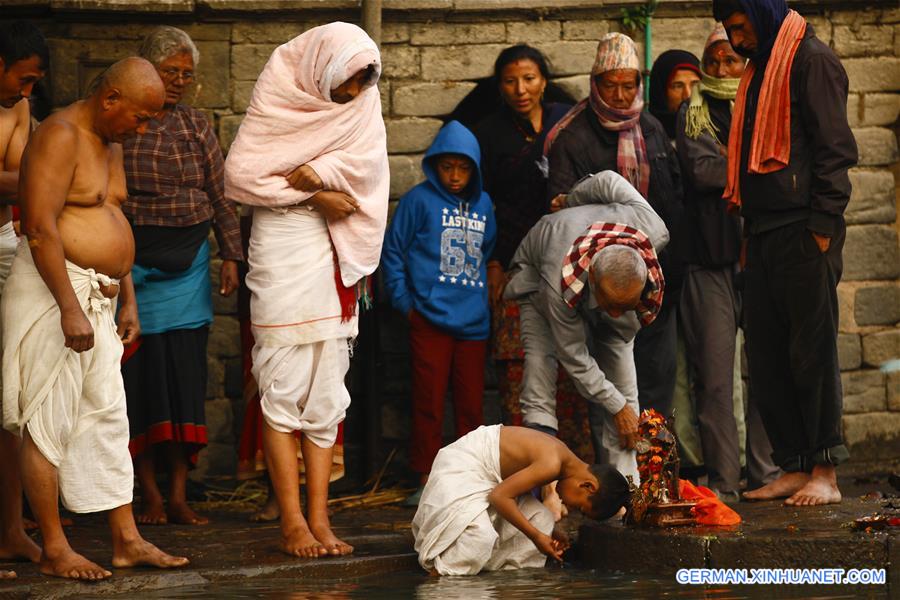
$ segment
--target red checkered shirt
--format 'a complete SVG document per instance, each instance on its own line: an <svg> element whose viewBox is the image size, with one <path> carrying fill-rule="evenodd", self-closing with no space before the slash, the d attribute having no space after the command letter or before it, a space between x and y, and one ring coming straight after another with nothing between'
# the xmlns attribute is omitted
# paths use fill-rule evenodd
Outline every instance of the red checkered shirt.
<svg viewBox="0 0 900 600"><path fill-rule="evenodd" d="M646 264L648 271L647 281L639 302L635 310L642 326L647 326L654 320L662 304L665 285L663 274L653 245L642 231L627 225L619 223L596 222L589 227L582 236L578 237L573 243L563 262L561 291L564 299L571 308L576 306L588 285L589 266L594 255L602 249L612 245L624 245L632 248L638 252Z"/></svg>
<svg viewBox="0 0 900 600"><path fill-rule="evenodd" d="M122 208L134 225L185 227L211 220L222 259L243 260L237 204L226 199L224 193L224 162L222 153L207 116L195 108L178 104L160 120L151 121L145 134L129 139L124 145L124 165L127 179L128 197Z"/></svg>

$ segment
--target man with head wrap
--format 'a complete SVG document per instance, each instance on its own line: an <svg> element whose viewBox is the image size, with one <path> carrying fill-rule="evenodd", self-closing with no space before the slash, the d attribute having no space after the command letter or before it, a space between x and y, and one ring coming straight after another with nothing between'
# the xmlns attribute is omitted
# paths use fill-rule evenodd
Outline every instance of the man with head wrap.
<svg viewBox="0 0 900 600"><path fill-rule="evenodd" d="M723 198L744 216L747 240L745 290L747 348L753 392L773 447L773 459L787 473L766 486L745 495L750 499L787 498L788 505L814 505L840 502L835 466L850 457L841 435L842 392L837 355L838 307L836 289L842 270L841 253L845 237L843 213L850 196L848 169L857 163L857 147L847 121L848 78L833 51L816 37L812 27L783 0L714 0L714 18L722 22L735 51L751 60L738 87L728 146L728 175Z"/></svg>
<svg viewBox="0 0 900 600"><path fill-rule="evenodd" d="M679 254L687 262L679 311L679 323L684 336L691 376L703 462L709 474L709 486L726 498L739 499L741 430L744 425L744 407L741 390L734 385L735 334L739 323L740 300L735 285L735 274L740 252L741 228L739 216L728 211L722 196L727 174L727 145L731 123L732 106L746 61L733 50L723 27L719 23L704 45L702 79L694 89L689 102L682 105L677 117L677 146L685 190L685 212ZM747 452L748 488L755 489L774 479L779 473L770 460L771 448L755 407L751 403L747 420ZM689 421L682 410L678 421L682 426ZM678 437L681 443L692 437L689 433Z"/></svg>
<svg viewBox="0 0 900 600"><path fill-rule="evenodd" d="M549 134L546 153L549 160L549 197L568 192L582 177L605 170L615 170L633 185L663 220L670 232L677 231L682 208L681 189L676 158L664 128L654 116L645 112L639 60L633 41L621 33L611 33L601 37L591 75L590 95L569 112ZM653 408L669 414L676 381L676 323L675 308L680 290L681 273L670 248L659 255L667 286L665 303L653 324L640 330L635 341L634 356L637 372L641 408Z"/></svg>
<svg viewBox="0 0 900 600"><path fill-rule="evenodd" d="M695 55L687 51L678 49L672 49L664 52L655 60L650 75L649 112L661 122L669 138L673 143L676 135L675 126L677 113L681 104L691 96L692 89L701 79L700 62Z"/></svg>

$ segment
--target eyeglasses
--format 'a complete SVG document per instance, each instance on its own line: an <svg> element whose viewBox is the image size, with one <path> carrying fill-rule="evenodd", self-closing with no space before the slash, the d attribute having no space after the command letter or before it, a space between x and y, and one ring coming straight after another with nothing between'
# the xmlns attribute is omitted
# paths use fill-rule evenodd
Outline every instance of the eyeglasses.
<svg viewBox="0 0 900 600"><path fill-rule="evenodd" d="M160 70L159 72L162 78L167 81L172 82L181 79L186 85L194 80L194 73L191 71L183 71L173 68Z"/></svg>

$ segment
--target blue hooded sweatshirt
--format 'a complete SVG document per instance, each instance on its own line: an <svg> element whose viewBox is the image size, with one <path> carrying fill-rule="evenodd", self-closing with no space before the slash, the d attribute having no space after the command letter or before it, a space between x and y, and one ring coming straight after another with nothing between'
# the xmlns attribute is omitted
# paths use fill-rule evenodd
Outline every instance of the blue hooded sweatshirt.
<svg viewBox="0 0 900 600"><path fill-rule="evenodd" d="M487 294L486 257L490 256L497 237L491 198L483 191L480 170L480 147L474 135L458 121L451 121L440 130L421 163L427 179L413 188L401 198L387 232L383 248L381 266L385 283L393 306L405 315L413 308L432 324L459 339L482 340L489 336L490 320ZM466 155L475 165L468 187L459 195L452 194L441 185L435 166L436 156L444 154Z"/></svg>

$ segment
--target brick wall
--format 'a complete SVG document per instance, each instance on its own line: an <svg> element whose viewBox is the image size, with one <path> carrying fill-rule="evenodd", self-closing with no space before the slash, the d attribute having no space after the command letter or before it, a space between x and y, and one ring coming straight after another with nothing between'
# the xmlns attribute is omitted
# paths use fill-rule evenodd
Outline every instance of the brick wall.
<svg viewBox="0 0 900 600"><path fill-rule="evenodd" d="M837 51L850 77L849 117L860 148L860 166L852 170L853 194L849 208L844 280L839 287L841 314L839 346L845 394L845 435L858 462L900 461L900 373L885 374L878 368L887 360L900 358L900 256L897 213L898 123L900 108L900 10L895 2L851 2L794 2L813 24L819 37ZM636 1L600 2L589 0L384 0L382 40L384 76L380 84L390 157L391 195L394 200L421 179L420 158L445 117L474 88L478 79L488 76L498 51L512 43L527 42L547 53L555 81L577 99L585 96L597 39L609 31L621 30L621 9ZM38 20L51 39L53 67L49 82L55 107L73 101L82 93L89 79L107 64L136 50L140 38L152 25L165 23L185 28L199 46L198 84L192 102L212 115L225 150L234 138L257 76L273 48L312 26L336 19L359 22L358 3L350 0L55 0L48 2L5 0L4 18L22 15ZM211 332L208 407L211 442L203 472L233 473L235 442L242 412L238 332L234 299L215 300L216 319ZM402 439L407 429L407 373L402 320L385 312L380 319L381 339L379 393L383 400L383 429L386 437ZM708 2L673 0L662 2L653 24L653 55L677 46L699 53L711 27Z"/></svg>

